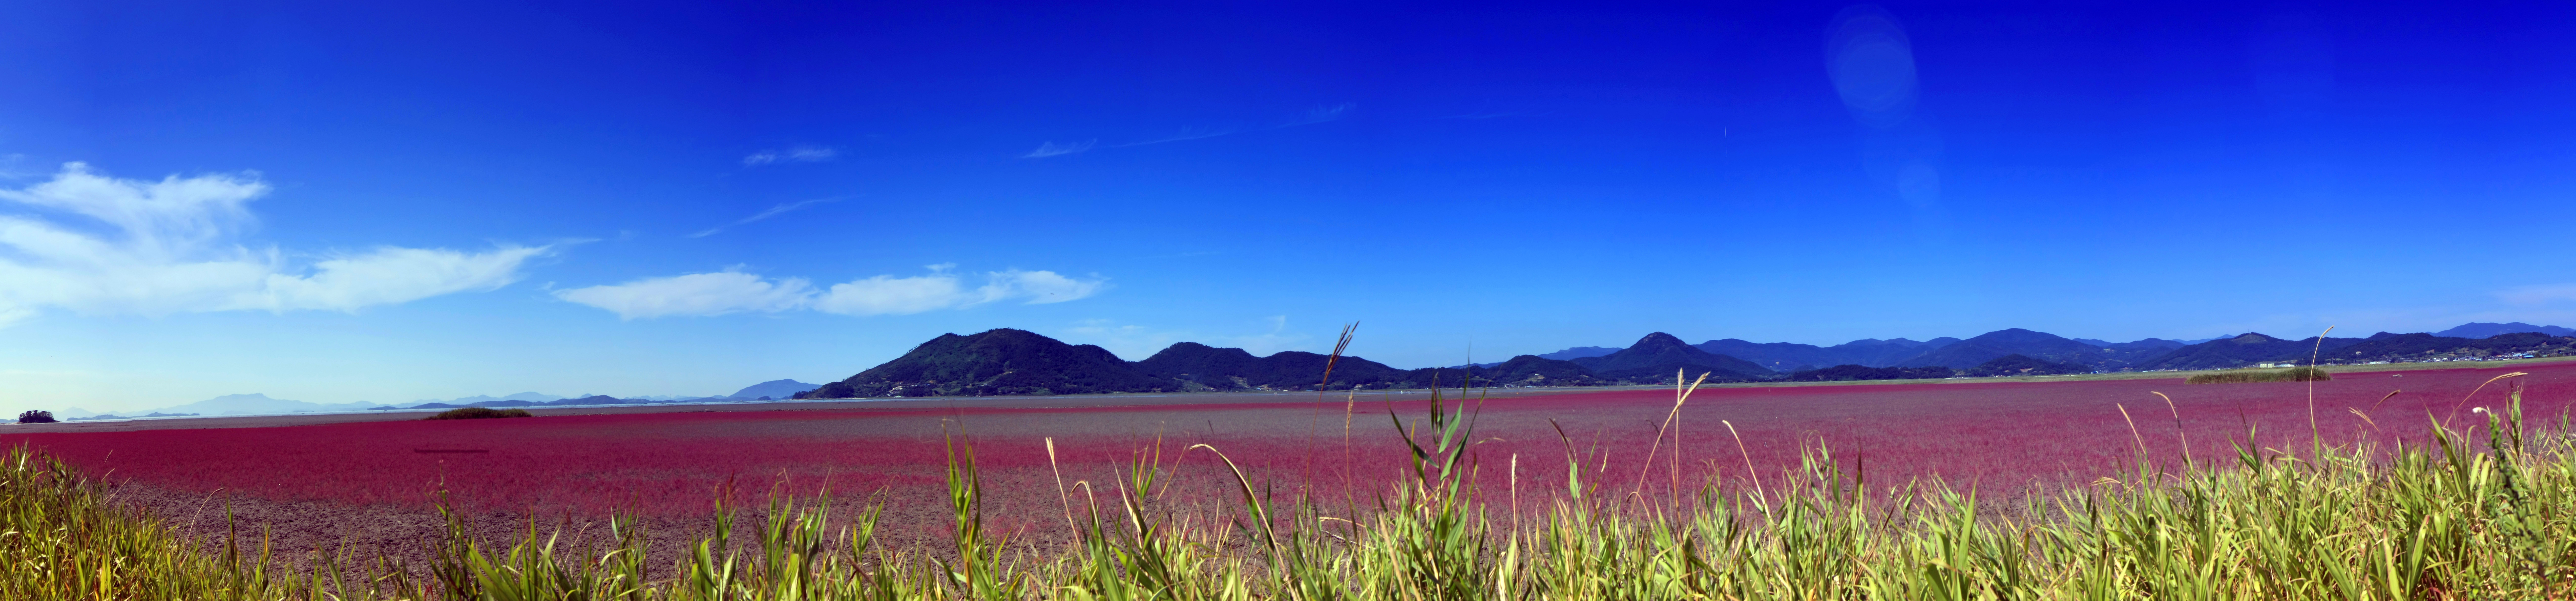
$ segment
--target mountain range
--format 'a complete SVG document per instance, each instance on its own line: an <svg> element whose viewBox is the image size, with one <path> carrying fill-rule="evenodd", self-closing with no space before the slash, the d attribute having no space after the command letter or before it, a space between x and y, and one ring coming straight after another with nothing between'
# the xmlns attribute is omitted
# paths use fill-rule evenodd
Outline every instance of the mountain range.
<svg viewBox="0 0 2576 601"><path fill-rule="evenodd" d="M1942 337L1926 341L1917 341L1901 338L1887 340L1863 339L1829 347L1784 342L1770 343L1754 343L1737 339L1710 340L1694 346L1708 352L1737 357L1775 371L1792 372L1824 366L1857 365L1868 367L1888 367L1910 358L1960 342L1958 338Z"/></svg>
<svg viewBox="0 0 2576 601"><path fill-rule="evenodd" d="M2522 333L2539 333L2555 336L2576 336L2576 329L2556 326L2536 326L2522 322L2497 323L2474 322L2439 332L2430 333L2434 336L2460 338L2483 339L2503 334Z"/></svg>
<svg viewBox="0 0 2576 601"><path fill-rule="evenodd" d="M327 404L271 398L262 393L224 395L201 401L157 409L149 412L168 414L231 415L318 412L355 411L367 409L374 404L361 402L355 403Z"/></svg>
<svg viewBox="0 0 2576 601"><path fill-rule="evenodd" d="M797 394L795 398L829 398L1026 395L1180 391L1186 389L1177 379L1148 375L1136 366L1095 345L1072 345L1024 330L997 329L969 336L944 334L920 345L903 356L815 390Z"/></svg>
<svg viewBox="0 0 2576 601"><path fill-rule="evenodd" d="M883 397L1175 392L1217 390L1288 390L1426 387L1436 385L1591 385L1633 381L1669 381L1674 370L1708 373L1717 381L1745 381L1768 378L1768 370L1741 360L1698 350L1665 333L1655 333L1613 353L1562 360L1525 354L1494 365L1403 370L1355 356L1336 357L1292 350L1259 357L1242 350L1187 342L1172 345L1142 361L1126 362L1098 346L1069 344L1024 330L996 329L972 335L944 334L895 359L795 397L817 399Z"/></svg>
<svg viewBox="0 0 2576 601"><path fill-rule="evenodd" d="M2431 334L2379 334L2369 338L2327 338L2320 347L2316 339L2288 340L2255 333L2197 340L2145 339L2127 342L2069 338L2017 328L1994 331L1964 340L1942 336L1928 341L1864 339L1827 347L1794 343L1754 343L1738 339L1711 340L1692 346L1711 353L1739 358L1777 372L1798 372L1845 365L1869 368L1912 368L1945 367L1964 372L2008 355L2021 355L2045 362L2079 366L2098 371L2220 368L2301 359L2314 350L2325 363L2422 360L2452 356L2511 354L2552 348L2545 339L2576 336L2576 329L2518 323L2472 323ZM2404 348L2393 342L2343 349L2346 345L2403 336ZM1604 347L1577 347L1568 351L1596 352ZM2342 349L2341 355L2326 355L2321 351Z"/></svg>
<svg viewBox="0 0 2576 601"><path fill-rule="evenodd" d="M1766 379L1775 372L1759 364L1725 354L1713 353L1685 343L1676 336L1654 331L1631 346L1607 355L1574 359L1569 362L1589 369L1600 376L1621 380L1656 380L1667 374L1684 371L1712 373L1712 381L1744 381Z"/></svg>
<svg viewBox="0 0 2576 601"><path fill-rule="evenodd" d="M535 392L522 392L498 397L483 395L445 399L430 399L392 405L362 402L330 404L271 398L262 393L224 395L205 400L150 410L105 414L74 407L56 413L64 419L116 419L128 417L255 415L401 409L438 409L468 407L512 407L726 401L743 401L784 399L819 386L782 378L748 386L730 395L719 397L656 396L621 398L604 395L584 395L565 397Z"/></svg>
<svg viewBox="0 0 2576 601"><path fill-rule="evenodd" d="M1022 330L998 329L970 336L942 335L896 360L822 386L785 379L752 384L722 397L653 396L626 398L586 394L566 398L535 392L425 400L395 405L368 403L325 404L272 398L258 393L229 395L127 415L240 415L412 408L499 407L947 395L1050 394L1266 389L1277 390L1418 387L1433 385L1569 386L1669 382L1673 372L1706 373L1712 382L1934 378L1953 376L2236 368L2267 363L2334 364L2576 354L2576 328L2481 321L2433 333L2378 333L2365 338L2283 339L2257 333L2190 341L2152 338L2128 342L2068 338L2014 327L1964 339L1863 339L1832 346L1719 339L1690 345L1666 333L1654 332L1625 347L1582 346L1495 362L1444 368L1400 369L1362 358L1290 351L1257 358L1244 350L1178 342L1143 361L1128 362L1094 345L1072 345ZM101 413L66 407L63 418L101 418ZM1332 363L1331 382L1320 382L1327 361Z"/></svg>
<svg viewBox="0 0 2576 601"><path fill-rule="evenodd" d="M1260 357L1243 350L1186 342L1174 344L1141 361L1126 361L1098 346L1069 344L1025 330L997 329L971 335L943 334L896 359L793 397L800 399L1110 393L1161 393L1212 390L1278 390L1411 388L1462 383L1469 386L1546 386L1669 383L1674 375L1717 382L1933 378L1954 376L2020 376L2112 371L2215 369L2279 362L2347 363L2544 354L2576 354L2576 337L2526 331L2479 338L2381 333L2368 338L2281 339L2254 332L2193 342L2155 338L2119 343L2009 328L1965 339L1939 338L1928 341L1866 339L1829 347L1723 339L1692 345L1664 332L1650 333L1630 346L1600 353L1609 347L1578 347L1547 354L1517 356L1502 362L1407 370L1352 356L1335 357L1294 350Z"/></svg>

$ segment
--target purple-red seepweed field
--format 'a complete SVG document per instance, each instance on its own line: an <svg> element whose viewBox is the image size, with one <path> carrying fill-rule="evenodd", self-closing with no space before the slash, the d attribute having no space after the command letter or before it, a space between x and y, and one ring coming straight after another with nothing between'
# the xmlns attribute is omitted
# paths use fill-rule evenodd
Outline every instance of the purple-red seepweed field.
<svg viewBox="0 0 2576 601"><path fill-rule="evenodd" d="M1207 445L1244 467L1254 484L1281 498L1305 491L1331 505L1369 502L1408 466L1394 420L1417 424L1426 413L1422 401L1387 402L1364 392L1353 398L1336 392L1303 401L1091 408L873 408L855 402L850 409L554 416L525 419L366 422L286 427L9 435L2 443L41 446L97 474L184 494L229 493L271 500L428 508L434 491L446 490L457 507L494 511L603 512L622 509L661 515L703 514L725 489L735 502L754 503L774 492L808 495L827 489L846 500L877 495L887 503L940 503L948 453L970 446L996 510L1031 520L1058 514L1057 482L1089 481L1107 490L1131 461L1157 447L1178 494L1220 500L1239 488ZM2134 469L2142 445L2153 462L2179 464L2185 439L2198 460L2232 461L2233 445L2294 449L2308 444L2312 414L2308 382L2188 385L2172 379L1701 388L1680 411L1677 436L1654 441L1675 400L1671 389L1581 392L1464 402L1474 411L1478 480L1491 495L1513 488L1535 500L1563 489L1569 452L1580 459L1591 482L1623 494L1639 488L1657 495L1714 481L1733 488L1774 477L1822 445L1843 470L1863 473L1874 486L1932 477L1998 494L2080 483ZM2459 369L2346 373L2314 385L2313 428L2330 440L2423 441L2428 419L2481 420L2474 407L2500 408L2518 386L2531 420L2556 422L2576 397L2576 362L2519 366L2530 375L2478 387L2505 369Z"/></svg>

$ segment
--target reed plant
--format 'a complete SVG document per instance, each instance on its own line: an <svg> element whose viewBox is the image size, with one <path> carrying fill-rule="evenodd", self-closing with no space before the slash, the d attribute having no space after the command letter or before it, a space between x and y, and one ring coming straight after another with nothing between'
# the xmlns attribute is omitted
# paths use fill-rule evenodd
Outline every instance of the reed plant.
<svg viewBox="0 0 2576 601"><path fill-rule="evenodd" d="M1660 437L1635 481L1606 472L1611 449L1581 449L1567 437L1564 456L1543 462L1568 474L1563 490L1520 491L1523 457L1485 466L1476 458L1476 402L1442 396L1421 416L1388 415L1405 451L1402 482L1361 502L1277 494L1233 468L1226 472L1241 499L1213 510L1167 499L1171 465L1160 446L1141 448L1114 482L1059 482L1069 543L1042 547L987 530L972 443L955 440L948 462L948 545L900 549L879 540L876 508L836 514L829 498L774 497L752 541L732 538L735 510L719 508L716 528L675 557L651 557L638 519L617 517L606 539L575 544L532 523L514 541L477 541L456 515L422 571L392 559L313 555L297 565L251 550L187 539L163 522L121 507L103 487L36 449L10 449L0 473L0 599L826 600L1499 599L2534 599L2576 597L2576 442L2566 417L2537 427L2525 423L2519 391L2493 410L2478 406L2456 423L2428 417L2429 444L2387 446L2365 443L2268 448L2249 430L2229 457L2153 461L2140 429L2136 467L2069 489L1999 504L1941 481L1871 482L1820 446L1807 449L1797 470L1684 482L1678 450L1665 468L1672 491L1656 493L1651 476L1663 451ZM1487 469L1505 471L1508 500L1475 485ZM1177 449L1234 465L1217 445Z"/></svg>

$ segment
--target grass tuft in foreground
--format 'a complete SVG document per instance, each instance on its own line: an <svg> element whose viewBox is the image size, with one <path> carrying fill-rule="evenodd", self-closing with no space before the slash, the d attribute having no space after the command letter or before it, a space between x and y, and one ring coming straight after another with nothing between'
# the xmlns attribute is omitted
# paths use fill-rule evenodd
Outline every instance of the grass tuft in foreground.
<svg viewBox="0 0 2576 601"><path fill-rule="evenodd" d="M517 542L473 541L456 520L422 582L391 561L314 556L295 576L271 572L264 552L208 551L151 519L121 510L92 483L36 451L12 449L1 472L0 599L1072 599L2444 599L2567 598L2576 592L2576 449L2566 420L2538 432L2524 427L2518 392L2503 411L2472 410L2483 423L2427 421L2434 443L2420 447L2316 446L2288 451L2262 448L2251 431L2232 457L2140 465L2078 489L1988 508L1975 492L1923 481L1890 488L1838 470L1828 448L1809 449L1803 468L1754 480L1750 491L1704 487L1684 500L1645 495L1649 479L1679 478L1680 462L1629 477L1604 471L1601 450L1567 447L1565 489L1519 491L1521 457L1496 467L1477 462L1474 406L1435 401L1430 414L1412 420L1389 414L1407 447L1403 483L1371 500L1330 507L1318 498L1279 502L1237 471L1241 502L1219 514L1195 513L1163 497L1167 462L1158 449L1142 449L1117 481L1065 484L1065 527L1079 535L1069 547L1040 548L985 529L972 445L957 443L950 458L951 546L901 550L878 543L874 509L837 521L826 500L775 499L755 540L729 540L732 511L718 513L719 527L677 557L649 557L636 521L619 518L601 546L573 545L531 526ZM1512 483L1509 500L1480 498L1477 474L1498 467ZM1221 448L1199 444L1181 452L1205 452L1231 467Z"/></svg>
<svg viewBox="0 0 2576 601"><path fill-rule="evenodd" d="M74 469L46 455L21 447L0 456L0 563L0 599L193 599L216 600L281 598L290 588L269 572L268 548L252 550L226 546L218 553L209 553L196 541L180 538L167 524L120 507L93 482Z"/></svg>

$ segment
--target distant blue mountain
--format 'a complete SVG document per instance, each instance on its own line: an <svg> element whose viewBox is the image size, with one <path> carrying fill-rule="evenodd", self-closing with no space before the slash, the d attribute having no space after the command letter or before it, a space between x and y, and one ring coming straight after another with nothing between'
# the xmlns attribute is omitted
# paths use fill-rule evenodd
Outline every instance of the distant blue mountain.
<svg viewBox="0 0 2576 601"><path fill-rule="evenodd" d="M1542 359L1569 360L1583 358L1607 356L1623 349L1616 347L1584 346L1577 346L1554 352L1534 355ZM1489 367L1500 364L1501 362L1476 364L1485 367Z"/></svg>
<svg viewBox="0 0 2576 601"><path fill-rule="evenodd" d="M2576 329L2556 326L2538 326L2520 322L2500 323L2469 323L2433 334L2437 336L2476 339L2481 339L2503 334L2533 332L2557 336L2576 336Z"/></svg>
<svg viewBox="0 0 2576 601"><path fill-rule="evenodd" d="M1554 352L1527 356L1563 361L1586 358L1607 356L1623 349L1618 347L1578 346ZM1446 369L1491 368L1505 364L1509 361L1493 361L1495 362L1474 363L1450 366Z"/></svg>
<svg viewBox="0 0 2576 601"><path fill-rule="evenodd" d="M1708 352L1665 333L1654 331L1631 346L1609 355L1578 359L1571 362L1604 377L1636 380L1650 383L1660 381L1663 374L1686 370L1707 373L1715 371L1713 381L1743 381L1764 379L1774 373L1769 368L1740 358Z"/></svg>
<svg viewBox="0 0 2576 601"><path fill-rule="evenodd" d="M371 403L324 404L271 398L259 393L218 396L211 399L154 410L158 412L215 415L265 414L337 411L353 411L366 409Z"/></svg>
<svg viewBox="0 0 2576 601"><path fill-rule="evenodd" d="M522 406L528 404L541 404L563 399L567 397L530 391L510 394L505 396L496 397L488 395L478 395L448 399L424 399L398 405L412 407L421 407L432 405L459 407L468 406ZM523 403L516 405L495 405L510 401L518 401Z"/></svg>
<svg viewBox="0 0 2576 601"><path fill-rule="evenodd" d="M1897 363L1894 367L1947 367L1959 370L1974 368L2003 357L2018 355L2044 363L2057 363L2087 366L2105 363L2110 360L2104 348L2047 333L2018 328L2010 328L1987 333L1938 348ZM2013 363L2018 370L2027 367L2028 360Z"/></svg>
<svg viewBox="0 0 2576 601"><path fill-rule="evenodd" d="M822 385L799 382L791 379L780 379L752 385L739 390L728 397L732 399L756 399L762 397L774 399L788 399L799 393L814 390Z"/></svg>
<svg viewBox="0 0 2576 601"><path fill-rule="evenodd" d="M1958 338L1942 337L1927 341L1915 341L1903 338L1887 339L1861 339L1829 347L1795 343L1754 343L1738 339L1711 340L1694 346L1704 351L1743 359L1779 372L1791 372L1821 367L1851 364L1869 367L1885 367L1959 342Z"/></svg>

